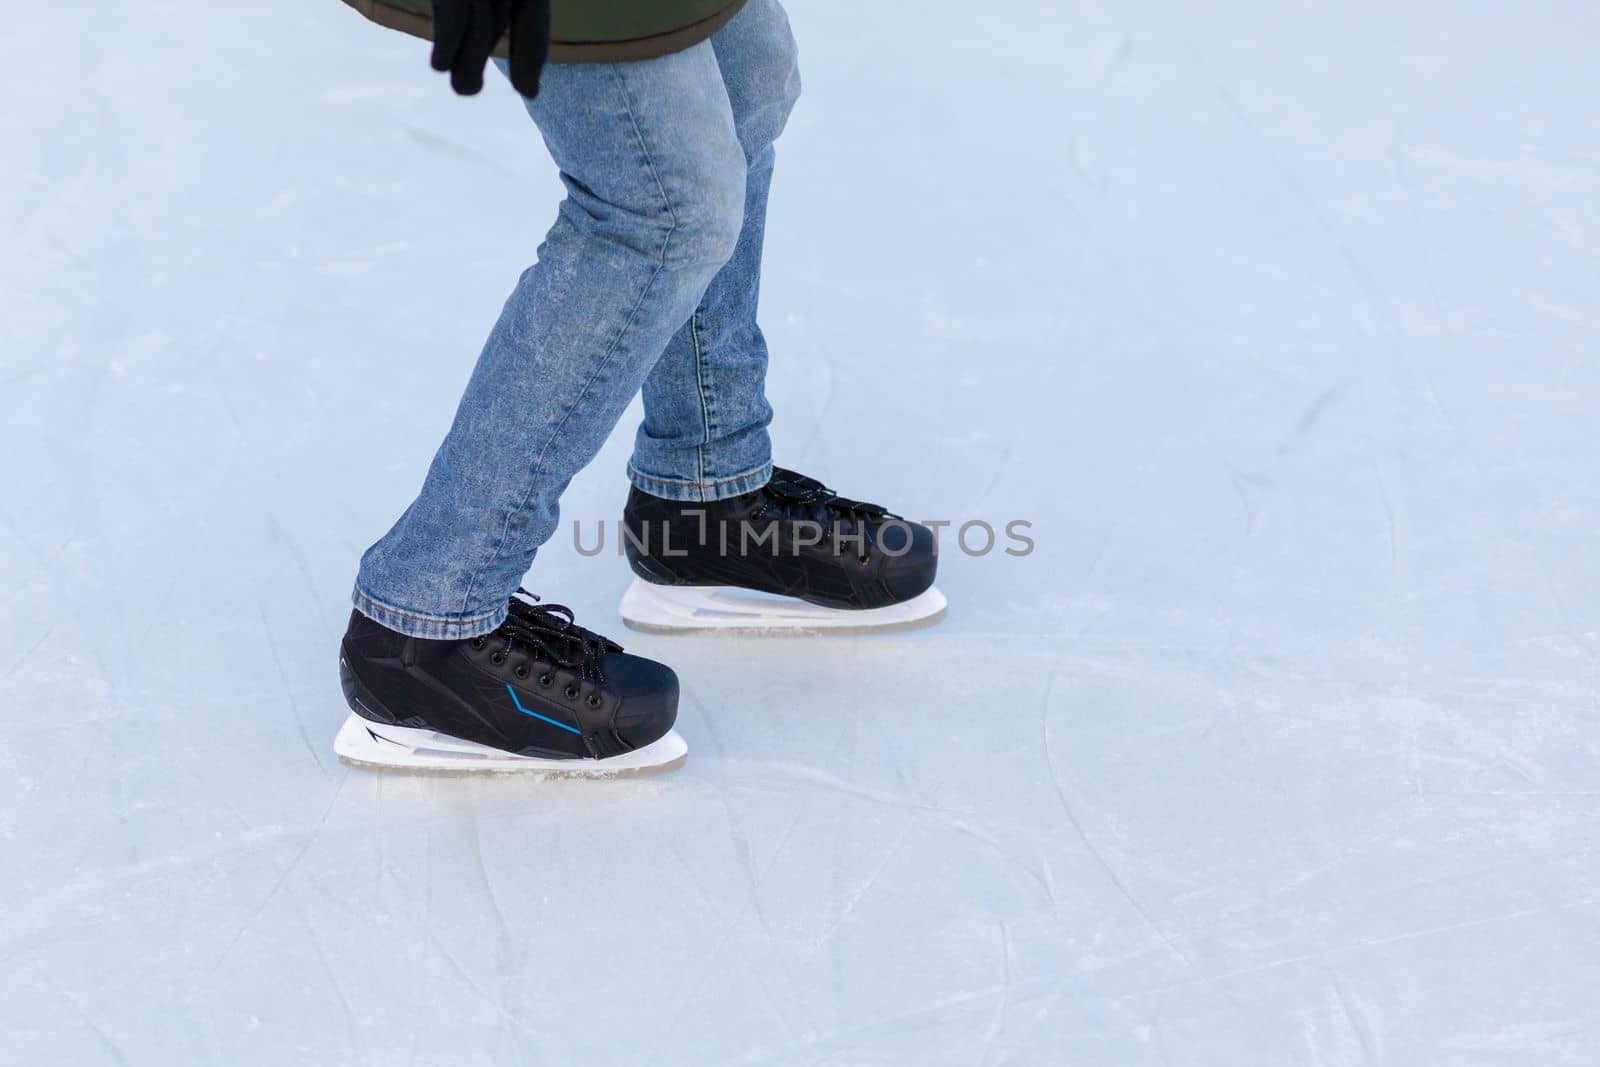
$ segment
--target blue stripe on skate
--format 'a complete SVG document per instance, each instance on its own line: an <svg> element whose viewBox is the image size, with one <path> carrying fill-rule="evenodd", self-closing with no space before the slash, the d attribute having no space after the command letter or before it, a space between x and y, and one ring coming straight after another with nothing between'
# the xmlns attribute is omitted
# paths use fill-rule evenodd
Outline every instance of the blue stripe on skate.
<svg viewBox="0 0 1600 1067"><path fill-rule="evenodd" d="M524 714L555 726L572 733L582 735L580 730L534 711L525 708L521 703L514 689L507 683L506 688L517 710Z"/></svg>

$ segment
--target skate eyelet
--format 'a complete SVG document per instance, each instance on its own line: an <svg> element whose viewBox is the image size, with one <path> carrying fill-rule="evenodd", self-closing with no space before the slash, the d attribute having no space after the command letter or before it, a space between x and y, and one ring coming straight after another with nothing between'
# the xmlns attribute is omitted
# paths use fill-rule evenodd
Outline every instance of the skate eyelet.
<svg viewBox="0 0 1600 1067"><path fill-rule="evenodd" d="M486 638L482 636L472 638L471 647L475 650L480 650L486 645Z"/></svg>
<svg viewBox="0 0 1600 1067"><path fill-rule="evenodd" d="M490 662L496 666L500 666L506 661L507 657L504 651L498 650L490 655Z"/></svg>
<svg viewBox="0 0 1600 1067"><path fill-rule="evenodd" d="M590 695L587 700L588 707L595 708L600 707L602 702L600 697L596 695Z"/></svg>
<svg viewBox="0 0 1600 1067"><path fill-rule="evenodd" d="M539 684L544 687L548 687L553 684L554 679L553 675L549 673L545 673L540 676L538 680Z"/></svg>
<svg viewBox="0 0 1600 1067"><path fill-rule="evenodd" d="M514 670L515 676L519 679L526 679L530 673L528 667L525 665L518 665Z"/></svg>
<svg viewBox="0 0 1600 1067"><path fill-rule="evenodd" d="M575 699L579 694L578 687L569 685L564 690L565 695L570 699Z"/></svg>

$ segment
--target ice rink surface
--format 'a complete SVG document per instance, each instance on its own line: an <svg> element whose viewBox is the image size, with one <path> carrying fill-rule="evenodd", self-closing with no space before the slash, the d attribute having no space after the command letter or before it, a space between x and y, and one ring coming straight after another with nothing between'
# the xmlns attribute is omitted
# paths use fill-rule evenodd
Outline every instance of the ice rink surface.
<svg viewBox="0 0 1600 1067"><path fill-rule="evenodd" d="M1600 74L1592 3L1023 2L793 3L808 92L781 147L765 283L780 461L919 518L1032 522L1030 556L945 554L949 620L928 632L854 639L622 639L680 670L690 764L670 778L616 783L400 779L346 770L329 749L344 712L334 662L356 558L411 498L493 316L552 216L559 187L534 132L505 84L464 102L426 72L423 46L369 26L336 2L79 1L18 7L0 25L0 575L0 1058L19 1064L828 1065L1554 1065L1600 1063ZM569 527L536 563L529 584L611 632L627 566L574 551ZM565 521L616 518L632 416L567 498Z"/></svg>

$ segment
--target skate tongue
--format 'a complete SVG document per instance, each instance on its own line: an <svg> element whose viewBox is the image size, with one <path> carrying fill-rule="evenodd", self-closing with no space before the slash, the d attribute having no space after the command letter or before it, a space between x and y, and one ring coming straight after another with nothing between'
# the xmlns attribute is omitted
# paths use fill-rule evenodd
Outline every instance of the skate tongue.
<svg viewBox="0 0 1600 1067"><path fill-rule="evenodd" d="M775 467L767 486L767 490L788 496L799 496L817 492L826 493L830 492L820 481L787 469Z"/></svg>
<svg viewBox="0 0 1600 1067"><path fill-rule="evenodd" d="M864 515L875 518L887 515L887 509L877 504L853 500L842 497L817 480L783 468L774 468L772 477L765 488L768 493L781 500L807 505L821 506L829 510Z"/></svg>

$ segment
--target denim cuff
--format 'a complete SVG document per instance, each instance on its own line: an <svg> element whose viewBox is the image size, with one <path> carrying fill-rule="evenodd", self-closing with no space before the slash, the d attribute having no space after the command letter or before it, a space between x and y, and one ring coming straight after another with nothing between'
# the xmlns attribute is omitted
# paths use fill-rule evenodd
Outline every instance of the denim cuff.
<svg viewBox="0 0 1600 1067"><path fill-rule="evenodd" d="M772 479L773 463L769 461L747 472L727 478L704 482L697 482L658 477L644 473L630 462L627 473L632 484L641 491L659 498L685 502L714 502L750 493L766 485Z"/></svg>
<svg viewBox="0 0 1600 1067"><path fill-rule="evenodd" d="M352 604L361 614L387 628L411 637L433 640L466 640L492 632L504 621L509 610L504 604L494 611L468 616L443 616L414 612L381 602L357 586L352 591Z"/></svg>

